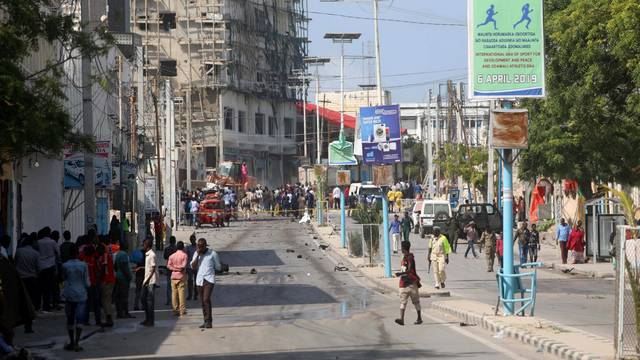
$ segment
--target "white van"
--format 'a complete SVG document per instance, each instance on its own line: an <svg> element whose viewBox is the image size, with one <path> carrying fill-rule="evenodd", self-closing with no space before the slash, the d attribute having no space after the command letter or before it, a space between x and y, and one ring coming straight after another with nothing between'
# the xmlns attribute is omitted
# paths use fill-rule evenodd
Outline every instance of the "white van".
<svg viewBox="0 0 640 360"><path fill-rule="evenodd" d="M430 234L433 232L434 222L440 224L441 229L447 223L452 216L452 210L449 201L445 200L423 200L422 204L422 208L420 212L420 235L424 238L426 234Z"/></svg>

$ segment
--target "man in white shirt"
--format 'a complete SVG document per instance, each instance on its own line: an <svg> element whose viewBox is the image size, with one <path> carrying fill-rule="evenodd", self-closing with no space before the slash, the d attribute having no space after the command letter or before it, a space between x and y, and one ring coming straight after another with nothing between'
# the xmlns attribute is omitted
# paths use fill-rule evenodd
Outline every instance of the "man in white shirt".
<svg viewBox="0 0 640 360"><path fill-rule="evenodd" d="M215 270L221 270L221 266L218 255L214 250L208 249L206 239L200 238L197 243L197 253L194 255L190 265L197 272L196 279L196 286L201 300L204 319L204 323L198 328L212 328L212 314L211 299L212 293L215 283Z"/></svg>
<svg viewBox="0 0 640 360"><path fill-rule="evenodd" d="M334 198L333 205L334 205L333 208L335 209L339 209L340 207L340 196L341 192L340 188L336 186L333 190L333 200Z"/></svg>
<svg viewBox="0 0 640 360"><path fill-rule="evenodd" d="M192 226L195 225L197 212L198 210L198 202L197 202L194 197L190 202L190 205L191 221L190 223Z"/></svg>
<svg viewBox="0 0 640 360"><path fill-rule="evenodd" d="M143 245L145 253L145 264L142 299L143 298L142 304L145 314L145 320L140 324L149 327L154 326L154 289L157 279L157 270L156 255L152 248L153 243L151 239L145 239Z"/></svg>

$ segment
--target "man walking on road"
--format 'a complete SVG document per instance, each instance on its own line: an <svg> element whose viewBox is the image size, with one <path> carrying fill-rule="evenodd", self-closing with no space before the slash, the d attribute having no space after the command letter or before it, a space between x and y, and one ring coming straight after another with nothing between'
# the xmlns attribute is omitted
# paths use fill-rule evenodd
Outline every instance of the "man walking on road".
<svg viewBox="0 0 640 360"><path fill-rule="evenodd" d="M433 264L435 284L435 289L445 288L446 275L445 270L445 264L449 264L449 255L451 252L451 248L446 237L440 233L440 228L436 225L433 229L434 233L429 242L429 259Z"/></svg>
<svg viewBox="0 0 640 360"><path fill-rule="evenodd" d="M474 258L478 258L477 254L476 254L474 245L475 243L478 239L478 233L475 226L475 222L471 221L466 227L465 225L464 232L465 232L468 245L466 250L465 253L464 257L467 258L469 252L471 249L472 255L473 253Z"/></svg>
<svg viewBox="0 0 640 360"><path fill-rule="evenodd" d="M196 271L191 266L187 266L187 290L188 294L187 296L187 300L197 300L197 291L195 291L194 287ZM187 261L190 265L197 250L196 239L195 234L190 234L190 245L187 246L186 252L188 256Z"/></svg>
<svg viewBox="0 0 640 360"><path fill-rule="evenodd" d="M145 313L145 319L140 325L151 327L154 326L154 298L155 291L154 287L157 281L157 265L155 252L152 248L152 242L149 238L144 241L145 261L144 276L142 298L142 303Z"/></svg>
<svg viewBox="0 0 640 360"><path fill-rule="evenodd" d="M187 313L186 308L185 295L185 282L188 255L184 250L184 243L180 241L176 245L176 250L168 259L167 267L171 272L171 280L172 298L173 314L176 316L183 316Z"/></svg>
<svg viewBox="0 0 640 360"><path fill-rule="evenodd" d="M396 273L395 276L400 278L399 286L400 288L400 318L395 320L396 323L400 325L404 325L404 319L406 307L409 299L410 298L417 312L417 319L414 324L422 324L420 299L419 294L419 288L421 287L420 278L417 273L414 256L410 251L411 242L404 240L401 245L403 256L401 263L401 272Z"/></svg>
<svg viewBox="0 0 640 360"><path fill-rule="evenodd" d="M402 233L403 235L402 239L405 241L409 241L410 239L410 235L412 228L413 230L414 224L413 219L409 216L409 212L405 211L404 216L401 222Z"/></svg>
<svg viewBox="0 0 640 360"><path fill-rule="evenodd" d="M567 258L568 254L567 243L570 233L571 227L566 223L564 218L561 218L560 223L556 231L556 240L560 247L562 263L567 265Z"/></svg>
<svg viewBox="0 0 640 360"><path fill-rule="evenodd" d="M526 221L522 221L520 228L516 232L514 240L518 242L519 248L519 252L520 264L523 264L527 262L528 252L528 246L530 238L530 232L528 229Z"/></svg>
<svg viewBox="0 0 640 360"><path fill-rule="evenodd" d="M400 241L400 231L401 223L399 219L398 215L394 215L394 219L391 223L389 227L388 231L390 231L392 236L393 250L393 254L397 254Z"/></svg>
<svg viewBox="0 0 640 360"><path fill-rule="evenodd" d="M484 246L485 252L485 256L487 264L487 272L491 272L493 271L496 249L496 239L494 235L491 231L489 227L488 227L483 231L480 242Z"/></svg>
<svg viewBox="0 0 640 360"><path fill-rule="evenodd" d="M218 255L215 251L208 249L206 239L200 238L197 243L197 252L190 265L195 270L197 270L196 281L197 289L201 299L204 322L199 328L212 328L212 312L211 299L212 293L215 283L215 270L221 270L221 266Z"/></svg>
<svg viewBox="0 0 640 360"><path fill-rule="evenodd" d="M164 250L163 255L164 261L168 261L169 257L176 252L176 239L173 235L169 239L169 245ZM167 268L166 279L167 288L166 293L166 300L165 305L170 305L171 298L172 294L171 287L172 289L172 272Z"/></svg>
<svg viewBox="0 0 640 360"><path fill-rule="evenodd" d="M535 223L531 225L530 236L528 246L528 250L530 262L538 262L538 252L540 249L540 245L539 232L537 231L537 227Z"/></svg>

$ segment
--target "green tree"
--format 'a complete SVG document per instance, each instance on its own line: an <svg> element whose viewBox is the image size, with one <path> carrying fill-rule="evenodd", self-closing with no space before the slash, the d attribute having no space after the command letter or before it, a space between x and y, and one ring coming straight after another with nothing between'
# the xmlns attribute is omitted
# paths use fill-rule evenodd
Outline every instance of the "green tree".
<svg viewBox="0 0 640 360"><path fill-rule="evenodd" d="M68 14L62 11L62 2L53 0L0 0L0 41L2 48L0 55L0 164L14 161L33 153L40 153L53 156L59 155L65 143L70 143L89 149L93 143L92 139L83 136L73 131L73 123L63 105L65 98L61 79L63 75L63 65L68 61L79 58L84 54L92 57L105 54L113 40L102 25L91 32L83 33L76 22L73 13ZM29 56L36 54L42 44L53 45L60 56L49 59L45 67L29 73L23 65Z"/></svg>
<svg viewBox="0 0 640 360"><path fill-rule="evenodd" d="M636 155L640 144L640 74L640 2L634 0L545 0L545 38L547 98L543 100L532 100L524 102L531 115L529 146L521 155L521 179L530 179L540 175L557 179L578 179L581 190L587 197L591 196L590 182L614 182L637 185L640 181L640 157Z"/></svg>
<svg viewBox="0 0 640 360"><path fill-rule="evenodd" d="M435 159L435 163L439 166L444 177L450 179L461 177L465 183L469 184L473 190L486 191L488 153L486 148L480 148L470 147L464 144L445 143L443 149L439 153L439 157Z"/></svg>
<svg viewBox="0 0 640 360"><path fill-rule="evenodd" d="M425 161L423 150L423 144L417 141L417 139L411 136L408 136L403 139L403 149L411 149L412 157L412 162L405 162L403 165L403 174L405 179L410 180L414 180L422 183L426 170L424 165Z"/></svg>

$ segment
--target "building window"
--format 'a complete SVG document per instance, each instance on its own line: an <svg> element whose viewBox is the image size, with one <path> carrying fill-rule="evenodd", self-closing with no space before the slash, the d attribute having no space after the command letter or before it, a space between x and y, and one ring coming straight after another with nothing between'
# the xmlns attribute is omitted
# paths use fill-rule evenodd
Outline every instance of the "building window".
<svg viewBox="0 0 640 360"><path fill-rule="evenodd" d="M224 110L224 124L226 130L233 130L233 122L234 110L231 108L225 107Z"/></svg>
<svg viewBox="0 0 640 360"><path fill-rule="evenodd" d="M216 167L217 157L217 148L215 147L205 147L205 166L208 168L214 168Z"/></svg>
<svg viewBox="0 0 640 360"><path fill-rule="evenodd" d="M242 111L238 111L238 132L243 133L247 132L246 131L246 112Z"/></svg>
<svg viewBox="0 0 640 360"><path fill-rule="evenodd" d="M291 118L286 118L284 119L285 129L285 138L292 139L294 134L294 130L293 119Z"/></svg>
<svg viewBox="0 0 640 360"><path fill-rule="evenodd" d="M268 130L269 136L274 137L276 136L278 128L277 120L275 117L271 116L270 115L268 119L269 123L269 128Z"/></svg>
<svg viewBox="0 0 640 360"><path fill-rule="evenodd" d="M264 129L265 125L264 123L265 121L264 114L259 113L255 113L255 134L264 135L265 133Z"/></svg>

